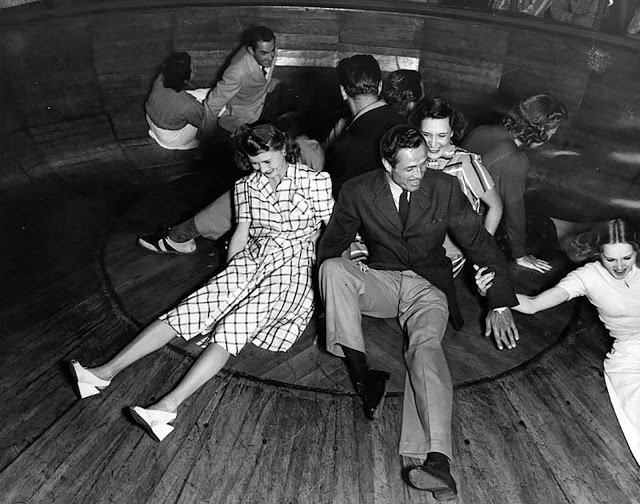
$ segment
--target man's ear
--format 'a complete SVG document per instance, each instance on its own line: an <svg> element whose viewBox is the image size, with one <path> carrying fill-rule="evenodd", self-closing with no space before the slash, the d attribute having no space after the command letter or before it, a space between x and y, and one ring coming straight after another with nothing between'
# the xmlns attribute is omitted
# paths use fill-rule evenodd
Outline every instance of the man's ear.
<svg viewBox="0 0 640 504"><path fill-rule="evenodd" d="M249 53L253 56L255 57L255 50L249 45L247 45L246 48Z"/></svg>
<svg viewBox="0 0 640 504"><path fill-rule="evenodd" d="M341 94L343 100L345 100L349 97L348 96L343 86L344 85L339 85L340 90Z"/></svg>
<svg viewBox="0 0 640 504"><path fill-rule="evenodd" d="M387 159L383 158L382 159L383 165L385 169L390 175L391 171L392 173L393 167L389 161Z"/></svg>

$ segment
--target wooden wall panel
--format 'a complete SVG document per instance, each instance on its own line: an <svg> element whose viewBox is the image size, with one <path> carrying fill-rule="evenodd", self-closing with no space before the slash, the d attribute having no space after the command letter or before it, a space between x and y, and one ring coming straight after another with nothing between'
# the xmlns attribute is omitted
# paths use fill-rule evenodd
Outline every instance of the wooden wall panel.
<svg viewBox="0 0 640 504"><path fill-rule="evenodd" d="M426 94L443 94L460 105L482 102L486 102L486 97L496 91L500 83L504 58L507 50L508 32L503 29L478 25L450 19L425 19L419 43L422 50L420 56L420 70L424 80Z"/></svg>
<svg viewBox="0 0 640 504"><path fill-rule="evenodd" d="M533 94L549 93L561 100L571 111L575 111L580 105L584 91L588 70L586 62L588 45L580 41L551 36L542 38L539 33L515 30L510 33L508 51L505 60L504 71L499 91L518 100Z"/></svg>
<svg viewBox="0 0 640 504"><path fill-rule="evenodd" d="M94 63L103 94L104 110L111 117L115 134L118 139L134 138L146 135L147 128L144 118L143 104L151 81L163 59L173 51L174 17L173 11L166 10L148 12L127 12L123 14L94 15L90 20L93 47Z"/></svg>
<svg viewBox="0 0 640 504"><path fill-rule="evenodd" d="M418 41L420 47L423 51L472 57L483 60L500 62L507 53L507 49L509 30L504 28L451 19L425 18L422 33Z"/></svg>
<svg viewBox="0 0 640 504"><path fill-rule="evenodd" d="M358 12L342 12L340 22L340 30L338 52L338 59L361 53L371 54L377 58L384 73L401 68L418 69L420 56L418 43L422 30L422 18L415 16L405 16L386 13Z"/></svg>
<svg viewBox="0 0 640 504"><path fill-rule="evenodd" d="M65 162L74 167L107 166L119 157L117 145L138 149L129 162L148 165L164 162L163 153L150 148L142 106L151 80L163 58L175 49L190 51L196 68L195 85L210 85L240 40L240 34L252 25L265 24L277 34L280 53L276 77L304 87L313 102L326 103L326 120L342 106L333 69L340 58L358 53L374 54L385 73L402 67L420 70L427 92L445 94L461 105L474 122L489 122L516 100L532 93L549 92L563 100L570 108L573 120L555 139L555 144L582 151L582 157L572 165L587 176L608 177L612 184L635 184L640 177L640 146L640 53L614 41L594 41L566 29L554 31L535 24L530 30L507 22L499 24L477 20L388 13L300 7L208 7L201 3L195 7L146 8L144 4L129 5L121 11L108 11L116 4L105 4L103 12L62 11L34 23L6 24L1 35L0 88L4 100L0 105L0 134L13 133L29 126L36 136L36 152L40 146L46 151L45 160L34 161L25 172L30 176L61 168ZM6 176L17 181L24 166L13 158Z"/></svg>
<svg viewBox="0 0 640 504"><path fill-rule="evenodd" d="M102 107L99 90L93 69L90 39L86 21L79 19L55 20L13 27L5 31L2 37L7 68L10 69L11 83L11 95L15 107L23 113L28 125L49 124L89 115L100 113Z"/></svg>

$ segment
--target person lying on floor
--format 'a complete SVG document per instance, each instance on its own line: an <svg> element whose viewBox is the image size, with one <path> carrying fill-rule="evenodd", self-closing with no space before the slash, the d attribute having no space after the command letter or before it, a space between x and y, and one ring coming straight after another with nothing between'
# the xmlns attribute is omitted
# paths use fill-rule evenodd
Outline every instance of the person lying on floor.
<svg viewBox="0 0 640 504"><path fill-rule="evenodd" d="M579 235L571 240L570 257L580 263L588 258L592 261L567 274L557 285L534 296L516 294L519 304L511 309L522 313L531 314L551 308L576 297L585 296L597 309L599 317L614 340L613 347L604 360L604 378L611 402L631 451L636 460L640 464L640 271L638 267L638 253L640 249L640 236L632 224L624 219L613 219L597 225L593 230ZM493 274L481 267L476 274L476 281L481 295L492 285Z"/></svg>
<svg viewBox="0 0 640 504"><path fill-rule="evenodd" d="M71 362L71 369L81 398L97 394L111 383L118 373L141 358L161 348L178 336L186 340L207 336L199 343L205 348L187 374L172 391L158 401L146 407L134 406L129 409L133 418L157 440L161 440L174 429L171 425L181 404L222 369L230 355L236 355L248 342L272 351L286 351L304 331L315 307L311 278L317 240L323 223L327 224L333 208L332 186L328 174L311 170L297 160L297 151L284 133L269 123L243 129L238 142L240 151L252 165L254 172L236 182L234 192L237 226L229 244L227 267L206 284L148 326L130 343L108 362L86 368L75 360Z"/></svg>

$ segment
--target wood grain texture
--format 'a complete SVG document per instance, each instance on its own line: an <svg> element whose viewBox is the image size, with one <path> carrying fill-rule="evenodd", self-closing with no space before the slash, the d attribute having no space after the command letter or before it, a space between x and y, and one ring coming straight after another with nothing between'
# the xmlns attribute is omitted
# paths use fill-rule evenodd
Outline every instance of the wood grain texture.
<svg viewBox="0 0 640 504"><path fill-rule="evenodd" d="M332 394L261 383L224 372L207 384L181 407L175 431L158 445L126 415L127 405L147 405L168 391L186 371L192 360L182 352L169 347L145 358L121 373L104 394L79 402L62 363L73 357L89 365L103 361L128 342L139 329L115 306L99 264L100 253L120 216L173 177L176 171L160 169L136 185L115 173L111 185L120 189L108 193L86 180L77 188L61 180L41 199L42 187L35 183L20 186L20 196L32 204L22 208L0 201L0 214L5 221L23 224L6 228L6 237L13 245L0 250L2 273L0 318L1 364L0 389L4 420L0 423L0 498L2 502L103 503L109 502L234 504L238 503L434 503L432 495L412 488L406 484L406 470L417 461L398 456L402 397L388 397L381 418L373 422L365 419L358 399L349 394ZM454 446L453 472L458 482L460 503L636 503L640 487L637 468L616 421L603 385L601 362L609 343L591 310L581 313L580 323L553 348L528 365L490 381L455 389L453 422ZM535 317L522 318L518 324L536 323Z"/></svg>

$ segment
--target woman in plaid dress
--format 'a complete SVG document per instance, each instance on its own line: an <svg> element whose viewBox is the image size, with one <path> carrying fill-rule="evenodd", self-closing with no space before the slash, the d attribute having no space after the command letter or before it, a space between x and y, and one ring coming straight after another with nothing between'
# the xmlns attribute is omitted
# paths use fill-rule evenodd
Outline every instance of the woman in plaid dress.
<svg viewBox="0 0 640 504"><path fill-rule="evenodd" d="M174 429L168 424L175 419L178 406L221 369L231 354L236 355L248 341L271 351L285 351L293 344L308 324L313 310L312 265L315 258L315 244L319 235L322 222L327 223L333 207L331 182L327 173L314 171L297 161L296 152L284 134L272 125L265 123L244 129L237 145L255 171L237 182L234 193L237 225L229 244L227 268L147 328L110 361L101 366L85 369L76 361L72 361L72 370L76 377L81 398L96 394L120 371L140 358L162 347L177 336L189 339L206 335L199 343L206 347L182 381L166 396L146 409L136 406L131 408L132 417L148 430L155 439L161 440Z"/></svg>

